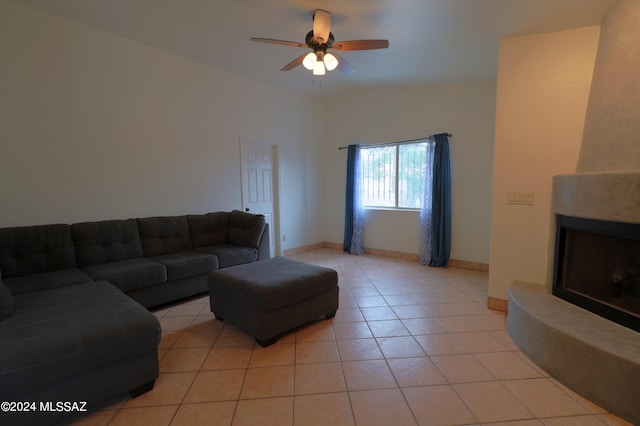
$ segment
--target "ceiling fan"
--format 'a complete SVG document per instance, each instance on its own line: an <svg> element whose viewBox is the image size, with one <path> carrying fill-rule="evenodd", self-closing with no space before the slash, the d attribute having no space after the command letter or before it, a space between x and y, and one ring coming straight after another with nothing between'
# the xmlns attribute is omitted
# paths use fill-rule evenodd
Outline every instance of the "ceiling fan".
<svg viewBox="0 0 640 426"><path fill-rule="evenodd" d="M341 51L383 49L389 46L388 40L382 39L355 40L336 42L330 30L330 13L324 10L316 9L313 16L313 29L307 33L304 43L266 38L251 37L251 41L312 49L312 52L301 55L283 67L281 71L288 71L302 64L306 68L313 71L313 75L324 75L328 69L330 71L336 68L341 71L347 73L355 72L353 66L338 54L328 52L329 49Z"/></svg>

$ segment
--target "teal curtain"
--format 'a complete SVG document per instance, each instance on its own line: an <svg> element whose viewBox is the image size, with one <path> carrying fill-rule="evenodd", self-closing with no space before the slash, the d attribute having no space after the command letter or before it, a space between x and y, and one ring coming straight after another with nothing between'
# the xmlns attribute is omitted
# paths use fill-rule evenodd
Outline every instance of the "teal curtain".
<svg viewBox="0 0 640 426"><path fill-rule="evenodd" d="M347 171L345 204L345 219L343 245L343 251L349 252L351 250L353 227L354 205L355 173L355 169L356 145L348 145L347 160Z"/></svg>
<svg viewBox="0 0 640 426"><path fill-rule="evenodd" d="M347 175L345 205L345 219L343 245L343 250L352 254L364 254L365 250L364 243L364 209L362 201L362 179L360 167L360 145L353 144L348 146L347 163Z"/></svg>
<svg viewBox="0 0 640 426"><path fill-rule="evenodd" d="M448 134L442 133L433 136L435 144L434 149L432 195L431 244L431 258L429 262L429 266L446 266L449 259L451 248L451 176L450 155Z"/></svg>

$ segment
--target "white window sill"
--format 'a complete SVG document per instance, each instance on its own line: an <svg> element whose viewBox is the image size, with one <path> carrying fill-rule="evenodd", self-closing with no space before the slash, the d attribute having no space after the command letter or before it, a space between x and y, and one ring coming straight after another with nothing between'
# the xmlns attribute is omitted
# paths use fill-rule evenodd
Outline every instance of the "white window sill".
<svg viewBox="0 0 640 426"><path fill-rule="evenodd" d="M388 211L409 212L419 212L420 210L421 209L413 208L405 208L385 207L370 207L368 206L363 208L366 210L383 211Z"/></svg>

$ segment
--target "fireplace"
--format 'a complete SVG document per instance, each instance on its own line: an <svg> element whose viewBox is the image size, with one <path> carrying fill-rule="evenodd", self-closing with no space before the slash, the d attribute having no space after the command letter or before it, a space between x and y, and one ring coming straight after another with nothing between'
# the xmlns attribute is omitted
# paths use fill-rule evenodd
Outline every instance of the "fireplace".
<svg viewBox="0 0 640 426"><path fill-rule="evenodd" d="M597 220L557 215L556 245L553 286L553 294L592 312L636 331L640 331L640 224Z"/></svg>

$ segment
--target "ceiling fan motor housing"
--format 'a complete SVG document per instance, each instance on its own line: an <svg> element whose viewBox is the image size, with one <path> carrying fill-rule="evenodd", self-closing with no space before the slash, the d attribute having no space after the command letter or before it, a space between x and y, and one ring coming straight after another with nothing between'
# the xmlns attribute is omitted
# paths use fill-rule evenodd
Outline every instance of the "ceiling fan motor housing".
<svg viewBox="0 0 640 426"><path fill-rule="evenodd" d="M314 51L322 49L325 51L333 45L335 41L333 34L330 31L327 41L323 43L319 43L314 37L314 33L312 29L306 34L305 41L308 47L314 50Z"/></svg>

